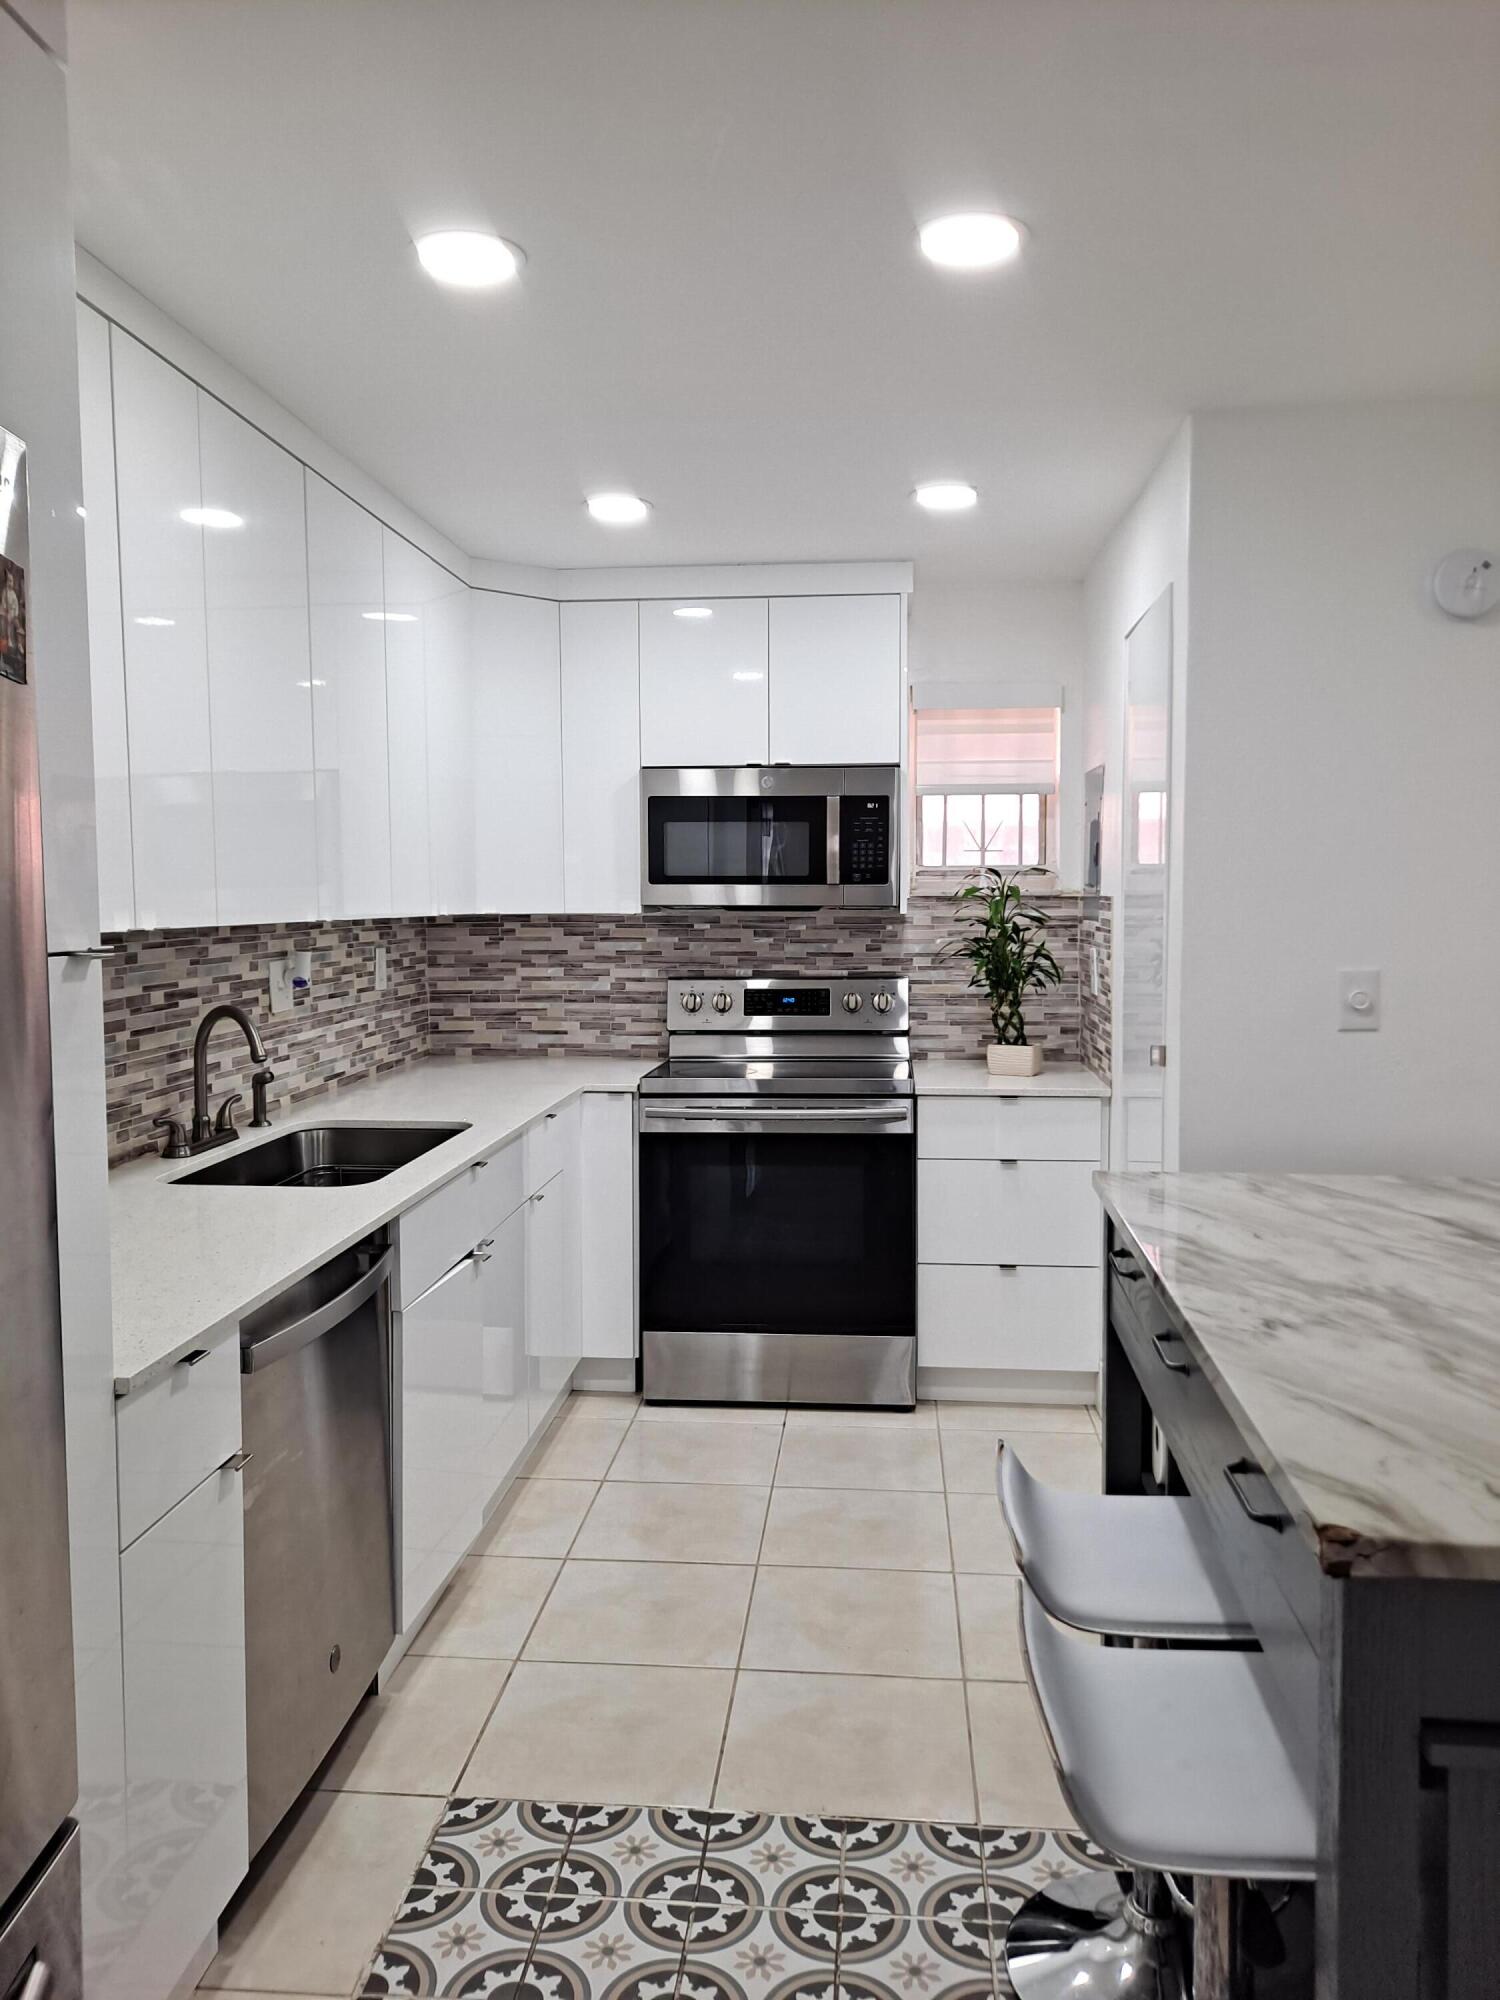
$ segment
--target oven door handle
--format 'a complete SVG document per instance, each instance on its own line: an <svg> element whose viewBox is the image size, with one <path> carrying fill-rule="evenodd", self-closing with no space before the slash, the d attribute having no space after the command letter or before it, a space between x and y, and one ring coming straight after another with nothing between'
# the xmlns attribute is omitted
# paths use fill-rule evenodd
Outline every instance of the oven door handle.
<svg viewBox="0 0 1500 2000"><path fill-rule="evenodd" d="M749 1131L782 1125L816 1123L823 1126L869 1124L910 1126L910 1109L905 1104L891 1107L848 1107L836 1108L802 1107L745 1111L716 1108L673 1108L670 1112L643 1107L642 1124L657 1133L688 1129L692 1124L711 1122Z"/></svg>

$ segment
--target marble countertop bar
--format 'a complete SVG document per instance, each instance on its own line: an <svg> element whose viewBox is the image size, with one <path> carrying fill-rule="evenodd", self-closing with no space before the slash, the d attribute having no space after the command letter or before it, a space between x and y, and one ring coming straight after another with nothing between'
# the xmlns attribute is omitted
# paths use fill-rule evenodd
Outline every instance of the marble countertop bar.
<svg viewBox="0 0 1500 2000"><path fill-rule="evenodd" d="M585 1057L424 1058L384 1077L323 1092L286 1115L273 1108L274 1133L329 1123L466 1123L468 1128L376 1182L340 1188L173 1187L171 1182L225 1156L215 1152L193 1161L142 1160L109 1175L116 1394L124 1394L157 1377L190 1349L223 1332L286 1286L384 1224L543 1115L588 1090L634 1091L649 1061ZM247 1132L238 1145L248 1148L260 1135Z"/></svg>
<svg viewBox="0 0 1500 2000"><path fill-rule="evenodd" d="M1111 1095L1109 1082L1081 1065L1047 1065L1035 1076L992 1076L983 1059L953 1058L918 1058L912 1063L917 1096L1056 1097L1079 1097L1105 1099Z"/></svg>
<svg viewBox="0 0 1500 2000"><path fill-rule="evenodd" d="M1107 1210L1139 1253L1184 1329L1190 1346L1327 1572L1334 1575L1500 1580L1500 1182L1275 1174L1099 1174L1095 1180Z"/></svg>

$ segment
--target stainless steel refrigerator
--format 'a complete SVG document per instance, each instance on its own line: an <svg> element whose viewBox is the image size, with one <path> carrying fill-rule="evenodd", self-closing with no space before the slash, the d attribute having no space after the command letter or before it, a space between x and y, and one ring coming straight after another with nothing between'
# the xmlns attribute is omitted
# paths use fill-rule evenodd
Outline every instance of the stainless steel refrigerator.
<svg viewBox="0 0 1500 2000"><path fill-rule="evenodd" d="M19 437L0 427L0 2000L75 2000L81 1991L78 1835L70 1817L78 1797L51 1078L34 678L44 668L30 644L25 446Z"/></svg>

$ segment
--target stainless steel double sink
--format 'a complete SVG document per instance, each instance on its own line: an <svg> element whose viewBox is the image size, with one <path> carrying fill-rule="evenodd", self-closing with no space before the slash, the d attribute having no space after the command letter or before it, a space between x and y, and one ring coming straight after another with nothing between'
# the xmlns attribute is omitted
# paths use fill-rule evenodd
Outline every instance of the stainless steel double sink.
<svg viewBox="0 0 1500 2000"><path fill-rule="evenodd" d="M319 1125L291 1130L257 1144L244 1145L175 1180L172 1185L325 1188L358 1185L380 1179L469 1128L467 1122L434 1125L383 1126L368 1124Z"/></svg>

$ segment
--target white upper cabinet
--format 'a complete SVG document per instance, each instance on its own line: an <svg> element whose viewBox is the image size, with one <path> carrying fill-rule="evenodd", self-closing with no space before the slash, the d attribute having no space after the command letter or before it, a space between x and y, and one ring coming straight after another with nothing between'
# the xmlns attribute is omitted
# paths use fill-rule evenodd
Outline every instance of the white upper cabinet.
<svg viewBox="0 0 1500 2000"><path fill-rule="evenodd" d="M306 471L306 495L309 613L316 795L319 915L325 919L374 917L392 914L390 820L385 671L385 637L381 525L375 518L315 473Z"/></svg>
<svg viewBox="0 0 1500 2000"><path fill-rule="evenodd" d="M135 927L135 894L130 797L130 777L121 596L109 323L89 306L78 305L80 406L91 699L93 736L100 929L122 932Z"/></svg>
<svg viewBox="0 0 1500 2000"><path fill-rule="evenodd" d="M449 572L432 563L432 593L423 614L428 760L429 814L433 913L441 915L471 912L476 908L474 711L469 589Z"/></svg>
<svg viewBox="0 0 1500 2000"><path fill-rule="evenodd" d="M222 404L199 392L199 425L204 509L224 511L225 525L206 523L203 530L219 922L311 920L318 915L311 674L309 660L306 532L302 464Z"/></svg>
<svg viewBox="0 0 1500 2000"><path fill-rule="evenodd" d="M640 910L640 763L639 612L635 602L576 602L560 606L564 868L565 909L571 913L634 912Z"/></svg>
<svg viewBox="0 0 1500 2000"><path fill-rule="evenodd" d="M641 762L645 766L725 766L769 762L768 643L768 605L765 599L678 599L640 603Z"/></svg>
<svg viewBox="0 0 1500 2000"><path fill-rule="evenodd" d="M564 908L563 860L562 731L558 608L556 603L476 589L472 594L474 699L473 758L477 844L477 909L510 914L559 912Z"/></svg>
<svg viewBox="0 0 1500 2000"><path fill-rule="evenodd" d="M902 760L901 641L902 599L894 595L802 597L771 600L769 632L770 694L770 761L806 765L896 765Z"/></svg>
<svg viewBox="0 0 1500 2000"><path fill-rule="evenodd" d="M433 907L429 813L424 628L427 609L436 592L436 564L388 528L382 528L383 550L392 907L397 915L428 915Z"/></svg>
<svg viewBox="0 0 1500 2000"><path fill-rule="evenodd" d="M131 781L136 923L142 928L213 924L218 916L202 529L182 517L201 506L198 393L193 383L117 328L112 334L120 570Z"/></svg>

